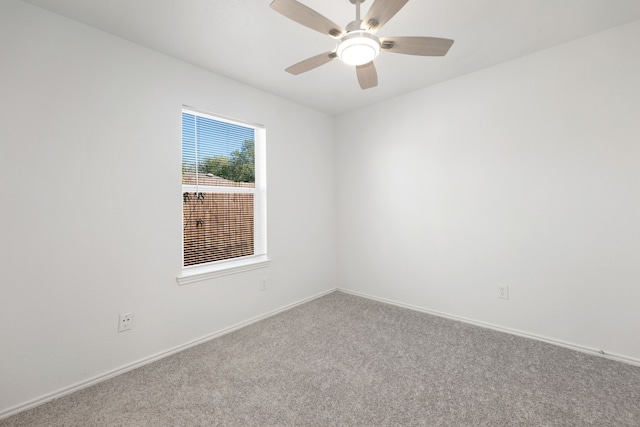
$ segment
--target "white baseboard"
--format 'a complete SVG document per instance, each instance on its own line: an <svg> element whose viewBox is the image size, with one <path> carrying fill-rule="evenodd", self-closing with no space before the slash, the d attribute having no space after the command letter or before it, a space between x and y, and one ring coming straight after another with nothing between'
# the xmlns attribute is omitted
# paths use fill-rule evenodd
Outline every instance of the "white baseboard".
<svg viewBox="0 0 640 427"><path fill-rule="evenodd" d="M449 314L426 308L404 303L359 292L341 288L337 288L338 291L393 305L437 316L470 324L477 326L494 330L536 340L593 355L633 365L640 366L640 359L633 358L617 354L605 352L599 349L591 348L560 340L550 338L529 333L476 320Z"/></svg>
<svg viewBox="0 0 640 427"><path fill-rule="evenodd" d="M633 365L640 366L640 360L616 354L608 353L603 354L600 350L586 347L521 331L449 314L421 307L342 288L334 288L323 292L237 324L200 338L158 353L108 372L23 403L0 412L0 420L59 398L107 380L132 370L224 335L318 298L337 291L421 312L494 330L540 341L570 349Z"/></svg>
<svg viewBox="0 0 640 427"><path fill-rule="evenodd" d="M169 356L179 352L214 339L275 315L316 299L336 291L338 289L334 288L304 299L290 304L262 315L257 316L224 329L175 347L160 352L113 370L47 394L26 402L9 408L0 412L0 420L32 408L107 380L132 370Z"/></svg>

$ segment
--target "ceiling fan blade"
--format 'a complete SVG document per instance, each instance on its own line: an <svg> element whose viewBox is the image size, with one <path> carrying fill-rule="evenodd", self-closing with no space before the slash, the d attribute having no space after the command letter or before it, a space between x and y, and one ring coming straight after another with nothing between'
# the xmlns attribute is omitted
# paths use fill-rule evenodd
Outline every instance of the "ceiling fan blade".
<svg viewBox="0 0 640 427"><path fill-rule="evenodd" d="M281 14L304 26L328 35L335 38L339 38L345 32L342 27L310 8L295 0L275 0L271 3L270 7Z"/></svg>
<svg viewBox="0 0 640 427"><path fill-rule="evenodd" d="M380 39L381 43L381 49L389 52L413 55L428 56L442 56L446 55L454 41L450 39L437 38L433 37L385 37Z"/></svg>
<svg viewBox="0 0 640 427"><path fill-rule="evenodd" d="M338 55L333 51L329 51L304 60L289 67L284 71L286 71L294 75L297 75L311 70L327 63L334 59Z"/></svg>
<svg viewBox="0 0 640 427"><path fill-rule="evenodd" d="M377 31L393 17L409 0L375 0L364 19L361 26L362 29L369 30L374 32Z"/></svg>
<svg viewBox="0 0 640 427"><path fill-rule="evenodd" d="M363 65L356 66L356 71L358 80L362 90L378 86L378 78L375 66L373 61Z"/></svg>

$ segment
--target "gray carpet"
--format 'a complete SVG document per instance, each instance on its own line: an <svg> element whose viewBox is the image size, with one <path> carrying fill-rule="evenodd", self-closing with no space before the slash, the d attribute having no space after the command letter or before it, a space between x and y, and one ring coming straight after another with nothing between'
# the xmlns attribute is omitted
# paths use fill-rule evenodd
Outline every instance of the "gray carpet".
<svg viewBox="0 0 640 427"><path fill-rule="evenodd" d="M640 426L640 368L530 340L364 299L343 293L336 292L232 333L73 394L1 421L0 426Z"/></svg>

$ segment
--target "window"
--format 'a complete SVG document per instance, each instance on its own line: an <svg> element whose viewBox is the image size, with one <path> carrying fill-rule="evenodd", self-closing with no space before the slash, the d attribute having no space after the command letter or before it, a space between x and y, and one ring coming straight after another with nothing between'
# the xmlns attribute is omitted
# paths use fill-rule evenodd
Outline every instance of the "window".
<svg viewBox="0 0 640 427"><path fill-rule="evenodd" d="M211 277L265 266L268 261L266 257L266 207L265 130L262 126L244 123L191 109L182 108L182 193L183 215L183 270L177 281L182 284Z"/></svg>

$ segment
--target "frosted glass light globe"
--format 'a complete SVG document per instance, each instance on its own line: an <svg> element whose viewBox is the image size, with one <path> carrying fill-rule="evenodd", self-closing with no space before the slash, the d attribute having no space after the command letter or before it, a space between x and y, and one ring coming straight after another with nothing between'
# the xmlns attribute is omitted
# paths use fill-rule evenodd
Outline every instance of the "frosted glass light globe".
<svg viewBox="0 0 640 427"><path fill-rule="evenodd" d="M356 30L348 33L340 39L336 52L338 57L344 62L350 65L362 65L371 62L380 53L380 40L373 34L363 30Z"/></svg>

